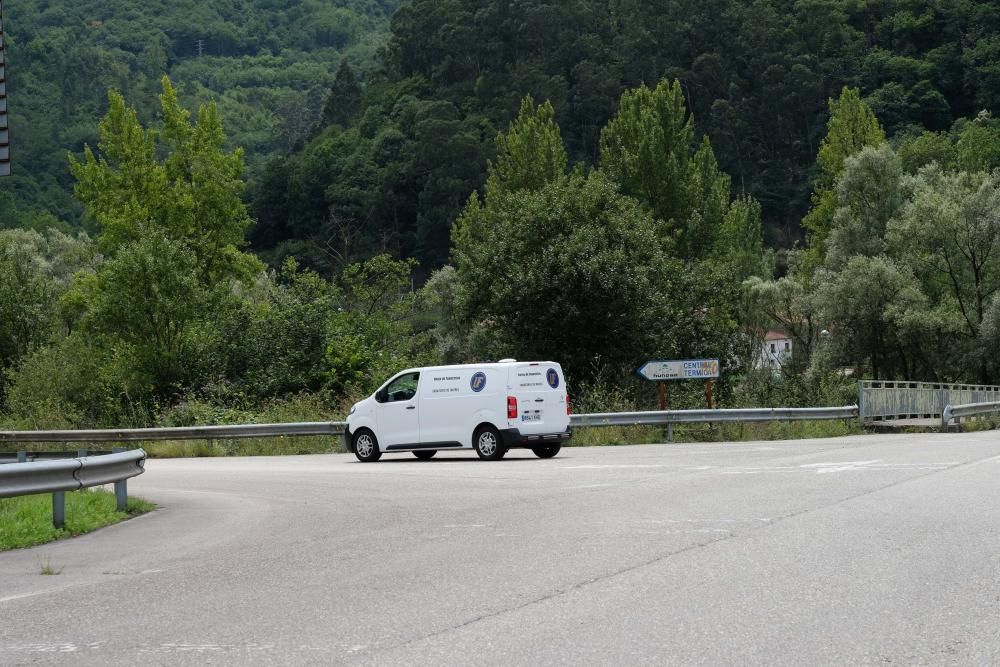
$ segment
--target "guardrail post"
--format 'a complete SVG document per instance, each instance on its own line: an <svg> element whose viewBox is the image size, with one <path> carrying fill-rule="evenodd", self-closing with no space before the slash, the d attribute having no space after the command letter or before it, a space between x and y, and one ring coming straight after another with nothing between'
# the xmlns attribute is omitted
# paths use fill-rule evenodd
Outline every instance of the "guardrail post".
<svg viewBox="0 0 1000 667"><path fill-rule="evenodd" d="M673 424L668 422L667 427L667 443L673 443L674 439L673 430Z"/></svg>
<svg viewBox="0 0 1000 667"><path fill-rule="evenodd" d="M27 452L22 450L17 452L17 462L19 463L23 463L27 462Z"/></svg>
<svg viewBox="0 0 1000 667"><path fill-rule="evenodd" d="M88 456L88 449L84 448L77 450L77 458L83 458Z"/></svg>
<svg viewBox="0 0 1000 667"><path fill-rule="evenodd" d="M54 528L63 528L65 523L65 492L61 491L52 493L53 506L52 504L53 524Z"/></svg>
<svg viewBox="0 0 1000 667"><path fill-rule="evenodd" d="M123 479L115 482L116 509L120 512L126 511L127 505L127 481ZM119 453L127 451L125 447L116 447L112 449L112 453Z"/></svg>

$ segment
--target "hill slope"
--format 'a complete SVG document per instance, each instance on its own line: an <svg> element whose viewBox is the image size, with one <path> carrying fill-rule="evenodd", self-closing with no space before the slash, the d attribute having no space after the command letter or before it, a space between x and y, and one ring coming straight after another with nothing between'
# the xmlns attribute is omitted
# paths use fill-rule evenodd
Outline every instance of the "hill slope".
<svg viewBox="0 0 1000 667"><path fill-rule="evenodd" d="M231 144L245 147L248 172L253 175L270 155L290 150L316 123L335 70L344 56L355 65L369 64L386 37L389 17L399 0L43 0L22 0L6 3L8 95L15 176L0 184L0 228L38 223L34 211L46 211L71 224L78 220L79 208L72 198L66 153L80 151L84 143L96 144L97 122L107 108L107 88L118 88L148 121L158 105L159 77L169 74L186 104L193 106L210 98L218 100Z"/></svg>

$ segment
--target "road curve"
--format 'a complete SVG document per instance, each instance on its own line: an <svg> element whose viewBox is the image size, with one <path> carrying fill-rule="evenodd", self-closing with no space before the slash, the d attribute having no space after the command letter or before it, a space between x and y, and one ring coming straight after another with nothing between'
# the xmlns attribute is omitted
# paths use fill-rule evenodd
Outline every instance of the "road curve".
<svg viewBox="0 0 1000 667"><path fill-rule="evenodd" d="M1000 435L984 434L877 436L786 442L566 449L549 461L515 450L503 462L489 463L453 453L425 462L401 455L362 465L348 455L148 461L146 474L130 482L130 492L159 503L157 512L79 538L0 555L0 664L234 664L462 665L559 664L998 664L1000 655ZM62 574L41 576L46 563Z"/></svg>

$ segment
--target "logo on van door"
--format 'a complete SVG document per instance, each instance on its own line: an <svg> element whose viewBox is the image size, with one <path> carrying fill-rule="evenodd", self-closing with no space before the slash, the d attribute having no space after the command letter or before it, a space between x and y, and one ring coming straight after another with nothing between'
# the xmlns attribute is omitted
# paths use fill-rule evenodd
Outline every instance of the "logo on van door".
<svg viewBox="0 0 1000 667"><path fill-rule="evenodd" d="M553 388L558 388L559 384L559 377L557 371L551 368L546 372L546 378L549 385Z"/></svg>
<svg viewBox="0 0 1000 667"><path fill-rule="evenodd" d="M474 392L478 392L482 391L485 387L486 383L486 377L485 373L481 372L476 372L472 377L470 383L471 388Z"/></svg>

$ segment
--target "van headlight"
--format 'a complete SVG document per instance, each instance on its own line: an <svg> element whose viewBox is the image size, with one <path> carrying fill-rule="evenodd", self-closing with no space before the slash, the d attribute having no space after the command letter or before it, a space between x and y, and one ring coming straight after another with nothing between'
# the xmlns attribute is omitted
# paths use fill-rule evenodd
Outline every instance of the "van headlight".
<svg viewBox="0 0 1000 667"><path fill-rule="evenodd" d="M349 411L349 415L353 415L355 413L357 406L357 404L353 404L355 405L352 405Z"/></svg>

